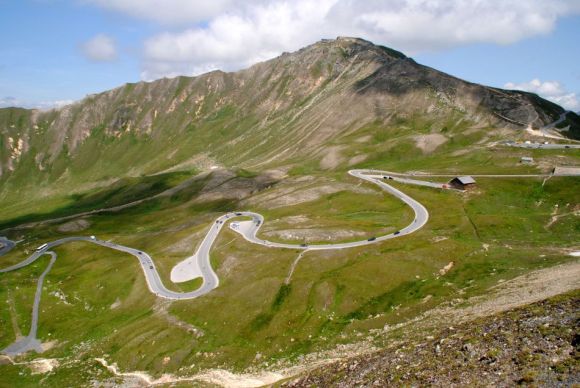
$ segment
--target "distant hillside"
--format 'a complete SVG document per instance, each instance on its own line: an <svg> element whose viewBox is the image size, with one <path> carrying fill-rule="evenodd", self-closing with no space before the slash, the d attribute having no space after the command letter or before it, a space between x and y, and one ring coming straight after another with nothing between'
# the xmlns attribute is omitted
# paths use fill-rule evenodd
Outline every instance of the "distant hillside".
<svg viewBox="0 0 580 388"><path fill-rule="evenodd" d="M431 131L462 130L469 128L510 128L518 130L528 125L537 128L556 120L564 109L533 94L487 87L467 82L419 64L397 51L354 38L339 38L335 40L324 40L290 54L286 54L235 73L216 71L196 77L182 77L130 84L102 93L90 96L75 104L47 112L14 108L0 109L0 201L21 195L23 187L77 189L82 185L130 176L148 175L171 169L206 169L213 165L259 169L300 160L320 160L333 150L333 143L371 124ZM569 115L567 136L580 139L580 117ZM389 140L388 132L382 139Z"/></svg>

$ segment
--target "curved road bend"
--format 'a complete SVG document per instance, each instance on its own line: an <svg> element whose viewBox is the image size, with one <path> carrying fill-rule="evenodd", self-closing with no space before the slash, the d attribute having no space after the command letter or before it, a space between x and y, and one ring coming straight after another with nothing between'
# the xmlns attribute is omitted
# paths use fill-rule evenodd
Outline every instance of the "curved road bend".
<svg viewBox="0 0 580 388"><path fill-rule="evenodd" d="M191 299L205 294L217 286L217 276L209 264L206 266L202 264L202 267L208 270L203 276L204 280L203 286L194 291L185 293L175 292L167 289L163 284L156 269L152 258L146 253L136 249L113 243L108 241L94 240L89 237L78 236L80 237L68 237L50 242L42 249L36 251L25 260L12 266L0 270L0 273L10 272L19 269L32 263L51 249L60 245L76 241L81 241L88 242L131 254L137 258L143 270L150 291L159 296L171 299Z"/></svg>
<svg viewBox="0 0 580 388"><path fill-rule="evenodd" d="M16 341L2 351L7 354L17 354L32 350L41 351L40 343L36 338L39 305L44 279L52 267L56 259L56 253L48 251L53 247L75 241L89 242L130 254L137 258L142 268L150 291L161 297L178 300L197 298L209 292L218 286L219 280L210 263L209 252L226 220L240 216L250 216L253 220L230 224L230 228L241 234L247 241L268 247L310 250L319 250L342 249L367 245L406 235L418 230L426 224L429 214L425 207L406 194L386 183L384 179L390 179L403 183L439 188L444 188L442 183L427 182L407 177L449 177L454 175L434 174L422 174L414 175L372 170L350 170L348 174L376 184L411 207L416 215L413 222L399 231L367 240L345 243L304 245L276 243L256 238L257 232L264 222L263 216L257 213L245 212L229 213L218 218L210 228L202 243L194 255L178 264L172 271L172 280L179 277L181 282L189 280L187 274L179 276L179 272L187 272L195 277L200 274L204 282L199 289L189 292L175 292L167 289L161 280L152 259L147 253L107 241L98 240L87 237L69 237L50 242L23 261L7 268L0 269L0 274L16 270L30 264L46 253L51 255L51 261L38 280L33 308L31 329L28 336ZM15 247L13 242L0 236L0 257ZM547 175L472 175L482 177L544 177ZM551 145L543 148L570 148L570 145ZM188 271L188 266L194 266L194 271Z"/></svg>
<svg viewBox="0 0 580 388"><path fill-rule="evenodd" d="M363 246L407 235L423 227L428 220L429 214L426 208L420 203L411 197L390 185L382 181L384 175L372 176L365 175L366 170L350 170L348 174L376 184L411 207L415 214L414 220L406 227L396 232L377 237L371 240L361 240L347 243L317 244L308 245L302 244L290 244L273 242L261 239L256 236L258 231L264 222L263 216L257 213L249 212L239 212L238 214L254 217L252 221L244 221L230 224L230 228L243 236L248 241L257 244L269 247L294 249L325 250L342 249Z"/></svg>
<svg viewBox="0 0 580 388"><path fill-rule="evenodd" d="M142 268L150 291L160 297L177 300L192 299L206 294L219 285L219 280L211 265L209 252L226 221L238 217L251 217L253 221L242 221L230 224L230 228L243 236L247 241L267 247L306 250L324 250L341 249L364 246L399 237L412 233L423 227L428 220L429 214L426 208L420 203L401 191L386 183L389 177L398 182L444 189L443 183L428 182L416 179L420 177L450 177L455 175L441 174L422 174L407 178L410 174L402 174L385 171L371 170L350 170L349 174L377 185L411 207L415 214L414 220L407 226L396 232L370 239L344 243L303 245L273 242L258 238L257 233L264 222L264 217L257 213L247 211L227 214L218 217L209 229L204 239L194 255L177 264L172 270L171 277L174 282L184 282L201 276L203 280L202 286L196 290L189 292L177 292L167 289L161 280L153 260L146 252L107 241L95 240L88 237L69 237L50 242L41 250L36 251L25 260L8 268L0 269L0 273L13 271L30 264L43 254L52 248L73 241L83 241L93 243L130 254L137 258ZM472 175L480 177L544 177L549 175Z"/></svg>

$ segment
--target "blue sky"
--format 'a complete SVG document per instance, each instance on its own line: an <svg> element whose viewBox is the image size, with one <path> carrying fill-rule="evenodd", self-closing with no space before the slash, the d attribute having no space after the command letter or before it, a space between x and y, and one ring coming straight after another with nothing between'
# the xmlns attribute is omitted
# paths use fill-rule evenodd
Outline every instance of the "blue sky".
<svg viewBox="0 0 580 388"><path fill-rule="evenodd" d="M580 111L580 48L580 0L473 1L449 0L371 0L360 2L349 0L247 0L243 2L228 0L205 2L190 0L0 0L0 106L49 107L80 99L86 95L110 89L126 83L182 74L193 75L214 69L235 70L277 55L284 51L292 51L323 38L332 38L340 35L357 36L398 49L412 56L419 62L473 82L534 91L570 109Z"/></svg>

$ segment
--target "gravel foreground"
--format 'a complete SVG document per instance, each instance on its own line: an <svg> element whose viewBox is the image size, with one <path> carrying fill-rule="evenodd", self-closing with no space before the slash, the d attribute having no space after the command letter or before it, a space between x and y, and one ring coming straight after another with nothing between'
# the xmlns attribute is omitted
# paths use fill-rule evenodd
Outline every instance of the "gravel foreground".
<svg viewBox="0 0 580 388"><path fill-rule="evenodd" d="M542 386L580 386L580 336L578 330L580 326L580 289L569 293L523 307L447 328L420 340L410 339L395 347L369 355L357 357L332 364L316 370L301 378L287 382L282 386L291 387L322 387L425 386L510 386L519 385Z"/></svg>

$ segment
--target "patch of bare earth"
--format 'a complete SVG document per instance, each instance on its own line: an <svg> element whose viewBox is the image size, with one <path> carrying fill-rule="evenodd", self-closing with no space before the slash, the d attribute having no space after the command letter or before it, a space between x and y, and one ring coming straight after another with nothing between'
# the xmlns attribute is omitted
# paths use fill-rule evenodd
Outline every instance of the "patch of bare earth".
<svg viewBox="0 0 580 388"><path fill-rule="evenodd" d="M370 135L366 135L361 137L360 137L355 140L356 143L364 143L369 142L372 138L372 136Z"/></svg>
<svg viewBox="0 0 580 388"><path fill-rule="evenodd" d="M118 308L121 304L121 302L120 298L117 297L115 301L115 302L110 305L110 309L114 309Z"/></svg>
<svg viewBox="0 0 580 388"><path fill-rule="evenodd" d="M555 207L553 213L552 211L551 217L547 224L545 226L546 229L548 229L562 218L570 216L576 217L580 217L580 204L576 204L571 211L568 211L564 210L564 212L559 214L559 207Z"/></svg>
<svg viewBox="0 0 580 388"><path fill-rule="evenodd" d="M306 228L302 229L295 229L275 230L262 233L266 237L274 237L285 240L292 241L316 242L323 241L334 241L357 237L364 236L364 232L357 231L341 230L315 229L316 228Z"/></svg>
<svg viewBox="0 0 580 388"><path fill-rule="evenodd" d="M58 226L57 230L64 233L69 232L77 232L82 231L88 228L90 225L89 221L88 221L84 219L80 219L78 220L70 221Z"/></svg>
<svg viewBox="0 0 580 388"><path fill-rule="evenodd" d="M246 205L266 205L271 209L287 206L297 205L303 203L317 200L326 195L348 190L356 193L367 194L376 194L377 192L368 188L351 184L334 182L322 179L315 180L314 176L305 178L313 178L307 180L303 178L301 179L292 180L286 183L280 184L276 189L253 196L241 204Z"/></svg>
<svg viewBox="0 0 580 388"><path fill-rule="evenodd" d="M417 147L423 151L423 153L430 153L443 144L449 140L445 136L441 134L434 133L432 134L415 136L414 138Z"/></svg>
<svg viewBox="0 0 580 388"><path fill-rule="evenodd" d="M0 365L10 365L8 364L25 366L30 369L30 373L34 375L39 374L43 374L51 372L62 363L57 359L48 359L42 358L36 359L29 361L18 362L14 361L11 357L4 355L0 355Z"/></svg>
<svg viewBox="0 0 580 388"><path fill-rule="evenodd" d="M357 155L348 160L348 165L351 166L364 162L367 158L367 155L361 154L362 155Z"/></svg>
<svg viewBox="0 0 580 388"><path fill-rule="evenodd" d="M337 167L344 159L341 153L343 147L339 146L333 146L326 149L326 155L321 159L320 164L321 169L332 169Z"/></svg>
<svg viewBox="0 0 580 388"><path fill-rule="evenodd" d="M42 352L45 352L59 346L59 341L55 340L53 340L51 341L44 342L41 344L42 350Z"/></svg>

